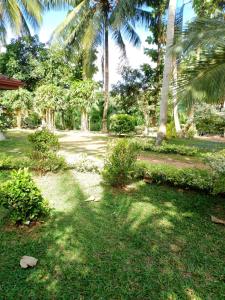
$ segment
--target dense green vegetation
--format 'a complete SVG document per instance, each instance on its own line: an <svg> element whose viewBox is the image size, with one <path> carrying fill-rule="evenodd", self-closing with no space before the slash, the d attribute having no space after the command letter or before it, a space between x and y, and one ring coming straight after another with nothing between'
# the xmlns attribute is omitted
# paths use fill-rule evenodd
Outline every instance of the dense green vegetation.
<svg viewBox="0 0 225 300"><path fill-rule="evenodd" d="M175 0L154 1L150 0L39 0L25 1L11 0L2 2L0 6L0 37L1 45L0 66L1 82L13 85L0 93L0 299L141 299L183 300L224 299L225 291L225 238L225 136L225 104L224 99L225 59L225 6L222 0L193 0L186 3ZM39 32L43 17L47 19L46 11L57 9L62 16L67 11L63 21L54 30L48 43L40 43L41 34L32 36L31 32ZM134 68L136 57L132 57L131 66L127 56L128 43L137 46L143 43L141 39L148 27L147 48L137 50L145 53L146 62ZM39 264L26 270L21 268L20 260L23 255L35 256ZM111 82L111 58L121 58L118 67L117 82ZM118 47L118 52L110 49L113 41ZM15 37L8 42L8 29ZM186 19L187 5L189 12ZM18 80L10 80L7 76Z"/></svg>

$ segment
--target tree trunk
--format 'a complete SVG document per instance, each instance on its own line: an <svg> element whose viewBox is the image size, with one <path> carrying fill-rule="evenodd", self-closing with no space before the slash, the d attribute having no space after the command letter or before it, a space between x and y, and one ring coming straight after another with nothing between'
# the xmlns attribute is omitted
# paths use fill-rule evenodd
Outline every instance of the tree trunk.
<svg viewBox="0 0 225 300"><path fill-rule="evenodd" d="M88 131L88 115L86 109L83 109L81 112L81 131Z"/></svg>
<svg viewBox="0 0 225 300"><path fill-rule="evenodd" d="M150 120L149 112L148 110L144 110L144 112L143 112L145 124L144 135L148 136L149 134Z"/></svg>
<svg viewBox="0 0 225 300"><path fill-rule="evenodd" d="M16 112L16 120L17 128L21 129L22 121L22 113L20 109L19 108Z"/></svg>
<svg viewBox="0 0 225 300"><path fill-rule="evenodd" d="M174 63L173 78L174 82L173 95L173 106L174 104L173 111L174 121L175 125L176 133L179 137L181 134L181 128L179 119L178 106L178 102L176 90L177 88L177 66L176 59L174 59Z"/></svg>
<svg viewBox="0 0 225 300"><path fill-rule="evenodd" d="M6 139L6 138L3 132L0 131L0 141L2 141Z"/></svg>
<svg viewBox="0 0 225 300"><path fill-rule="evenodd" d="M104 46L104 106L102 124L102 132L106 132L108 131L107 126L107 118L109 103L109 34L108 29L109 31L108 24L108 16L106 16L105 19L105 27Z"/></svg>
<svg viewBox="0 0 225 300"><path fill-rule="evenodd" d="M160 110L160 123L158 132L157 137L157 144L160 145L166 136L167 115L168 111L168 105L169 89L172 66L173 61L172 60L172 56L170 48L172 46L174 38L175 13L176 9L176 0L170 0L169 4L168 15L167 31L166 44L166 52L164 65L163 80L161 93Z"/></svg>

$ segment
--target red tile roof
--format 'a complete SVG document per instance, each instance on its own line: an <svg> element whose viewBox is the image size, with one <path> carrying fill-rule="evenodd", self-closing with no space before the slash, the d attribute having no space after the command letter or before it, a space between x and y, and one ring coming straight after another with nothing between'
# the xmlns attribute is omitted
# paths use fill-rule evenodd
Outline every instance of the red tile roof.
<svg viewBox="0 0 225 300"><path fill-rule="evenodd" d="M0 75L0 89L6 90L10 90L17 89L20 87L24 86L24 83L22 81L14 79L9 78L3 75Z"/></svg>

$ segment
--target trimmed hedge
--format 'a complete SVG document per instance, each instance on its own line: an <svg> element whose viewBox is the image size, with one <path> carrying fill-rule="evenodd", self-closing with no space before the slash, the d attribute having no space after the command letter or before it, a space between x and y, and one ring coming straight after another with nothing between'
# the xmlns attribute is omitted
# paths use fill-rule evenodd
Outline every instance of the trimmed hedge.
<svg viewBox="0 0 225 300"><path fill-rule="evenodd" d="M164 165L152 164L140 162L137 164L136 177L143 178L153 183L160 184L166 184L187 189L197 190L215 194L220 194L218 193L225 194L225 177L218 177L212 174L210 171L190 168L177 168L172 166Z"/></svg>
<svg viewBox="0 0 225 300"><path fill-rule="evenodd" d="M162 153L167 153L185 155L192 156L196 156L198 153L198 148L194 147L185 146L181 145L170 144L164 143L160 146L156 146L154 142L153 141L149 141L145 143L144 144L142 148L144 149L142 150L155 152Z"/></svg>

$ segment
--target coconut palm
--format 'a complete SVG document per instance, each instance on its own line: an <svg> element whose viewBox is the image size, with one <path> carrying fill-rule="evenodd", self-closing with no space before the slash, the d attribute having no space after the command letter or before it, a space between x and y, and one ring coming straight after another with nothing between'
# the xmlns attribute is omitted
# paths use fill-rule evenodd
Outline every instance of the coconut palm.
<svg viewBox="0 0 225 300"><path fill-rule="evenodd" d="M193 103L197 101L204 101L210 103L222 103L225 99L225 84L224 86L225 78L225 21L223 17L213 19L199 18L197 19L186 27L183 32L180 39L175 46L175 51L181 53L181 57L180 72L177 87L178 85L177 92L178 98L188 106L192 106ZM200 54L197 60L195 54L199 48Z"/></svg>
<svg viewBox="0 0 225 300"><path fill-rule="evenodd" d="M87 66L89 61L90 62L93 52L99 45L104 45L104 69L104 106L102 130L107 132L107 115L109 103L109 36L111 35L114 40L121 50L123 55L125 55L126 49L124 41L126 37L132 44L136 46L140 44L140 39L135 30L135 24L138 22L148 22L149 13L141 8L144 1L132 0L73 0L73 8L67 16L63 23L55 30L54 35L56 37L62 37L66 45L75 45L83 51L84 55L84 62Z"/></svg>
<svg viewBox="0 0 225 300"><path fill-rule="evenodd" d="M10 27L15 34L19 35L25 33L29 33L29 25L35 28L39 25L42 19L42 14L43 5L41 0L13 0L9 1L5 0L0 2L0 37L3 42L5 40L6 32L6 27Z"/></svg>
<svg viewBox="0 0 225 300"><path fill-rule="evenodd" d="M70 0L0 0L0 41L5 43L5 39L7 28L10 27L13 32L17 35L30 34L30 27L37 28L40 24L42 20L42 14L45 9L51 9L64 7L70 5Z"/></svg>
<svg viewBox="0 0 225 300"><path fill-rule="evenodd" d="M169 93L170 79L172 71L173 60L172 53L171 54L170 48L173 44L174 38L175 16L176 10L176 0L170 0L169 4L168 15L166 41L166 52L164 64L163 80L161 93L160 108L160 123L157 138L157 144L161 144L162 140L165 138L166 134L167 117L168 109L168 101Z"/></svg>

